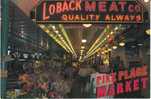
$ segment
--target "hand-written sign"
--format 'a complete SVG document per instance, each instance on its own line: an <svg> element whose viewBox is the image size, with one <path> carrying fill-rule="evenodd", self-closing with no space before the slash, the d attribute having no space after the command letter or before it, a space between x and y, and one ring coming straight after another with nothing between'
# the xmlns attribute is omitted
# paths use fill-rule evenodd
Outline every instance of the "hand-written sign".
<svg viewBox="0 0 151 99"><path fill-rule="evenodd" d="M59 0L55 1L43 1L36 9L36 14L35 12L36 20L37 22L42 23L142 23L143 21L143 9L142 5L137 2L137 0L131 1L133 0Z"/></svg>

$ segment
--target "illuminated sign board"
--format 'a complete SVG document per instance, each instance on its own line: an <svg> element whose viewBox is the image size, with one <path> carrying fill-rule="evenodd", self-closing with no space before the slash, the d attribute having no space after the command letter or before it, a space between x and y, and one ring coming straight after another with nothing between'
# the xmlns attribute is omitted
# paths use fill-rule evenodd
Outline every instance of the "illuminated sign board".
<svg viewBox="0 0 151 99"><path fill-rule="evenodd" d="M129 0L61 0L51 1L45 0L47 1L43 1L40 5L39 4L35 10L35 18L37 23L142 23L143 21L143 8L141 4L138 1L134 0L135 1Z"/></svg>
<svg viewBox="0 0 151 99"><path fill-rule="evenodd" d="M113 72L107 75L104 75L100 74L96 76L96 94L97 98L99 98L107 96L115 96L121 94L127 93L131 93L141 90L147 89L147 83L149 79L148 76L148 71L147 73L148 67L147 65L144 65L140 67L132 68L129 72L128 70L124 70L116 72Z"/></svg>

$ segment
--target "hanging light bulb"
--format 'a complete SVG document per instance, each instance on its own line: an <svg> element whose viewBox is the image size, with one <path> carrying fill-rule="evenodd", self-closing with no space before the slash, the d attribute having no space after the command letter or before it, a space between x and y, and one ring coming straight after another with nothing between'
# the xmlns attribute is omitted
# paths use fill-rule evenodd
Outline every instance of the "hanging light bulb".
<svg viewBox="0 0 151 99"><path fill-rule="evenodd" d="M114 34L113 30L110 34L112 34L110 35Z"/></svg>
<svg viewBox="0 0 151 99"><path fill-rule="evenodd" d="M49 30L48 29L44 32L49 33Z"/></svg>
<svg viewBox="0 0 151 99"><path fill-rule="evenodd" d="M146 32L147 35L151 35L151 29L147 29Z"/></svg>
<svg viewBox="0 0 151 99"><path fill-rule="evenodd" d="M54 32L57 34L60 32L57 30Z"/></svg>
<svg viewBox="0 0 151 99"><path fill-rule="evenodd" d="M85 50L81 49L80 51L83 52Z"/></svg>
<svg viewBox="0 0 151 99"><path fill-rule="evenodd" d="M116 25L115 30L118 30L118 27Z"/></svg>
<svg viewBox="0 0 151 99"><path fill-rule="evenodd" d="M105 52L101 52L101 54L105 54Z"/></svg>
<svg viewBox="0 0 151 99"><path fill-rule="evenodd" d="M108 50L103 51L106 53L108 53Z"/></svg>
<svg viewBox="0 0 151 99"><path fill-rule="evenodd" d="M41 24L39 25L42 29L45 28L45 25Z"/></svg>
<svg viewBox="0 0 151 99"><path fill-rule="evenodd" d="M124 42L120 42L119 45L120 46L122 47L126 45L125 44Z"/></svg>
<svg viewBox="0 0 151 99"><path fill-rule="evenodd" d="M92 26L92 24L83 24L83 26L87 28Z"/></svg>
<svg viewBox="0 0 151 99"><path fill-rule="evenodd" d="M86 47L82 46L80 47L83 49Z"/></svg>
<svg viewBox="0 0 151 99"><path fill-rule="evenodd" d="M151 0L144 0L145 3L147 3Z"/></svg>
<svg viewBox="0 0 151 99"><path fill-rule="evenodd" d="M117 46L113 46L113 49L116 50L117 48Z"/></svg>
<svg viewBox="0 0 151 99"><path fill-rule="evenodd" d="M109 47L108 51L112 51L111 47L110 49Z"/></svg>
<svg viewBox="0 0 151 99"><path fill-rule="evenodd" d="M98 57L101 55L97 54L97 58Z"/></svg>
<svg viewBox="0 0 151 99"><path fill-rule="evenodd" d="M61 37L61 34L57 35L60 37Z"/></svg>
<svg viewBox="0 0 151 99"><path fill-rule="evenodd" d="M55 26L51 26L53 27L51 28L55 30L56 29Z"/></svg>
<svg viewBox="0 0 151 99"><path fill-rule="evenodd" d="M86 39L82 39L82 43L86 43L88 41Z"/></svg>

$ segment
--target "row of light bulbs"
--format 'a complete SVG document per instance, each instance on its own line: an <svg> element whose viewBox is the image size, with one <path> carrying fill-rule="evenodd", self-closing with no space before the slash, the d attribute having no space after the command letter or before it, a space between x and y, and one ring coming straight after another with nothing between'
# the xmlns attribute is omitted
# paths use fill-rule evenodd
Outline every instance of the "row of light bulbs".
<svg viewBox="0 0 151 99"><path fill-rule="evenodd" d="M113 51L111 50L115 50L119 47L117 45L113 45L115 46L112 46L112 48L107 48L107 50L102 51L101 54L103 54ZM125 42L120 42L119 45L120 47L124 47L125 46Z"/></svg>
<svg viewBox="0 0 151 99"><path fill-rule="evenodd" d="M109 34L98 44L96 46L95 42L94 44L95 45L90 48L93 49L91 52L87 53L88 54L84 57L87 58L88 58L93 55L99 51L100 51L101 47L104 47L102 46L106 43L104 42L108 39L107 38L111 37L109 36L114 34L114 32L115 32L120 29L118 28L122 26L120 25L118 26L116 26L113 31L109 32L111 33ZM124 42L120 42L119 45L119 46L123 47L121 46L125 46L125 43ZM117 46L113 46L113 49L117 49ZM109 25L106 25L108 26L104 29L108 28L109 30ZM102 31L105 32L105 31L106 30ZM94 49L94 47L95 47L95 48Z"/></svg>
<svg viewBox="0 0 151 99"><path fill-rule="evenodd" d="M83 57L85 48L84 44L88 41L86 39L82 39L81 43L82 41L82 44L80 52L80 56L79 61L82 61L83 59Z"/></svg>
<svg viewBox="0 0 151 99"><path fill-rule="evenodd" d="M70 51L74 53L72 53L76 58L77 56L77 55L74 49L68 36L63 26L64 25L59 24L59 28L60 28L63 34L65 39L66 39L68 45L71 49L73 51Z"/></svg>
<svg viewBox="0 0 151 99"><path fill-rule="evenodd" d="M59 32L54 25L50 25L46 26L42 24L38 25L50 36L62 47L69 53L71 52L73 55L77 55L75 53L68 44L66 40L64 38ZM51 27L53 31L48 30L50 29ZM54 33L55 33L55 34L54 35Z"/></svg>
<svg viewBox="0 0 151 99"><path fill-rule="evenodd" d="M109 34L103 39L101 38L105 37L104 36L107 28L108 30L110 28L108 24L106 28L105 28L103 32L104 34L101 33L101 34L96 41L92 46L87 53L86 58L87 58L91 56L100 50L100 47L104 45L106 40L108 40L106 39L110 37L110 35L113 35L115 30L116 31L119 29L118 26L114 28L114 31L111 31L110 34ZM102 41L101 40L99 44L96 43L100 40L98 39L102 39Z"/></svg>

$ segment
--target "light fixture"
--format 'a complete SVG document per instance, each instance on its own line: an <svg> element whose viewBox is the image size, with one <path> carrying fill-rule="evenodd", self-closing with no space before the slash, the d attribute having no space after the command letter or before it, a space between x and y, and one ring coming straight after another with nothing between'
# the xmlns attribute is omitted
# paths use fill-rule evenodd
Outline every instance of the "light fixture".
<svg viewBox="0 0 151 99"><path fill-rule="evenodd" d="M103 51L106 53L108 53L108 50Z"/></svg>
<svg viewBox="0 0 151 99"><path fill-rule="evenodd" d="M21 31L22 35L24 32L22 29Z"/></svg>
<svg viewBox="0 0 151 99"><path fill-rule="evenodd" d="M115 33L113 32L112 30L111 35Z"/></svg>
<svg viewBox="0 0 151 99"><path fill-rule="evenodd" d="M87 28L92 26L92 24L83 24L83 26Z"/></svg>
<svg viewBox="0 0 151 99"><path fill-rule="evenodd" d="M49 33L49 30L48 29L44 32Z"/></svg>
<svg viewBox="0 0 151 99"><path fill-rule="evenodd" d="M147 35L151 35L151 29L147 29L146 32Z"/></svg>
<svg viewBox="0 0 151 99"><path fill-rule="evenodd" d="M120 46L122 47L126 45L125 44L124 42L120 42L119 45Z"/></svg>
<svg viewBox="0 0 151 99"><path fill-rule="evenodd" d="M57 34L60 32L57 30L54 32Z"/></svg>
<svg viewBox="0 0 151 99"><path fill-rule="evenodd" d="M101 52L101 54L106 54L103 52Z"/></svg>
<svg viewBox="0 0 151 99"><path fill-rule="evenodd" d="M134 48L137 46L134 45L130 47Z"/></svg>
<svg viewBox="0 0 151 99"><path fill-rule="evenodd" d="M84 52L80 52L81 56L83 53Z"/></svg>
<svg viewBox="0 0 151 99"><path fill-rule="evenodd" d="M84 49L86 47L82 46L81 45L81 49Z"/></svg>
<svg viewBox="0 0 151 99"><path fill-rule="evenodd" d="M68 35L67 34L67 33L64 28L63 25L59 24L59 27L61 31L63 34L63 36L67 43L66 43L69 48L70 48L72 53L73 53L73 55L77 56L77 55L72 45Z"/></svg>
<svg viewBox="0 0 151 99"><path fill-rule="evenodd" d="M139 46L143 46L143 44L139 43L140 44L136 44Z"/></svg>
<svg viewBox="0 0 151 99"><path fill-rule="evenodd" d="M117 50L117 46L113 46L114 51L116 48Z"/></svg>
<svg viewBox="0 0 151 99"><path fill-rule="evenodd" d="M56 29L55 26L51 26L53 27L51 28L55 30Z"/></svg>
<svg viewBox="0 0 151 99"><path fill-rule="evenodd" d="M107 38L111 37L109 36L111 35L107 35Z"/></svg>
<svg viewBox="0 0 151 99"><path fill-rule="evenodd" d="M51 34L49 35L52 37L55 35Z"/></svg>
<svg viewBox="0 0 151 99"><path fill-rule="evenodd" d="M112 51L111 47L110 49L109 47L108 51Z"/></svg>
<svg viewBox="0 0 151 99"><path fill-rule="evenodd" d="M84 49L80 50L82 52L85 50L82 50Z"/></svg>
<svg viewBox="0 0 151 99"><path fill-rule="evenodd" d="M118 30L118 27L116 25L115 30Z"/></svg>
<svg viewBox="0 0 151 99"><path fill-rule="evenodd" d="M42 29L45 28L45 25L41 24L39 25Z"/></svg>
<svg viewBox="0 0 151 99"><path fill-rule="evenodd" d="M82 39L82 43L86 43L88 41L86 39Z"/></svg>
<svg viewBox="0 0 151 99"><path fill-rule="evenodd" d="M60 37L61 37L61 34L57 35Z"/></svg>
<svg viewBox="0 0 151 99"><path fill-rule="evenodd" d="M97 54L97 58L98 57L101 55Z"/></svg>
<svg viewBox="0 0 151 99"><path fill-rule="evenodd" d="M147 3L151 0L144 0L145 3Z"/></svg>
<svg viewBox="0 0 151 99"><path fill-rule="evenodd" d="M105 38L104 37L103 42L107 40L107 38Z"/></svg>

